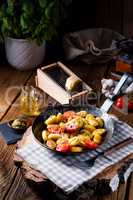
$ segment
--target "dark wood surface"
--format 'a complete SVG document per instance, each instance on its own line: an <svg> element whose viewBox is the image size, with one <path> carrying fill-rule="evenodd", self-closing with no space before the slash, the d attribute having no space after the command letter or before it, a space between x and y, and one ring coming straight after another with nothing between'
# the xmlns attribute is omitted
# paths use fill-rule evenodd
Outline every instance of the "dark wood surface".
<svg viewBox="0 0 133 200"><path fill-rule="evenodd" d="M133 35L133 25L132 27L133 20L133 11L132 13L133 1L131 0L99 0L95 0L91 1L85 0L82 3L82 0L72 0L72 4L68 10L67 9L68 15L68 20L66 23L62 24L64 30L70 31L74 31L89 28L94 28L98 27L109 28L117 31L128 37Z"/></svg>
<svg viewBox="0 0 133 200"><path fill-rule="evenodd" d="M10 199L8 200L35 199L53 199L53 197L48 197L44 195L43 198L36 194L36 190L29 186L23 177L19 167L15 166L13 162L13 156L16 146L17 145L6 145L2 137L0 137L0 200L5 200ZM14 69L9 66L0 66L0 87L1 91L0 102L0 107L1 111L0 114L0 118L1 122L7 121L14 118L20 114L21 114L18 108L18 103L16 107L16 105L19 101L20 90L16 89L10 93L9 102L6 102L5 97L8 89L12 86L20 86L28 84L35 84L34 79L36 71L21 72ZM89 66L82 64L78 65L74 63L72 64L67 64L70 68L93 88L100 92L100 82L103 77L108 77L112 69L111 65L105 65ZM102 197L96 196L95 199L100 200L112 200L110 199L117 200L132 200L132 195L133 177L130 177L127 183L120 186L117 192L110 194L112 195ZM133 114L125 115L115 111L113 108L110 112L117 114L119 118L133 126ZM99 175L99 177L104 178L105 174L104 173ZM113 174L113 169L108 169L111 170ZM111 174L109 170L108 175ZM116 167L115 172L118 166L114 166Z"/></svg>

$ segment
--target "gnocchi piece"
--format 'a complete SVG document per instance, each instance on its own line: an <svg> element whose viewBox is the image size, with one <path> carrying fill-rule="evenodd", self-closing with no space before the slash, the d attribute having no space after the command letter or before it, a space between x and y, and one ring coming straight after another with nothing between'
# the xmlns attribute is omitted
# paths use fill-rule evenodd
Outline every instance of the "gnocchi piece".
<svg viewBox="0 0 133 200"><path fill-rule="evenodd" d="M83 126L84 128L87 124L88 126L88 121L84 118L83 119L83 124L84 122Z"/></svg>
<svg viewBox="0 0 133 200"><path fill-rule="evenodd" d="M54 150L56 147L56 142L52 140L47 140L46 146L47 145L50 149Z"/></svg>
<svg viewBox="0 0 133 200"><path fill-rule="evenodd" d="M88 124L84 126L84 129L86 129L91 132L92 132L97 129L93 126L89 124Z"/></svg>
<svg viewBox="0 0 133 200"><path fill-rule="evenodd" d="M61 129L61 132L64 132L65 130L65 123L64 122L60 122L59 125Z"/></svg>
<svg viewBox="0 0 133 200"><path fill-rule="evenodd" d="M48 139L56 140L62 137L61 136L60 134L49 134L48 137Z"/></svg>
<svg viewBox="0 0 133 200"><path fill-rule="evenodd" d="M68 142L68 139L66 138L60 138L56 141L57 145L60 144Z"/></svg>
<svg viewBox="0 0 133 200"><path fill-rule="evenodd" d="M77 121L80 129L81 128L82 128L84 123L82 117L77 117Z"/></svg>
<svg viewBox="0 0 133 200"><path fill-rule="evenodd" d="M78 128L82 128L84 123L82 118L81 117L77 117L73 119L66 123L69 124L75 124Z"/></svg>
<svg viewBox="0 0 133 200"><path fill-rule="evenodd" d="M86 120L89 121L91 119L95 119L95 117L91 114L87 114L86 116Z"/></svg>
<svg viewBox="0 0 133 200"><path fill-rule="evenodd" d="M77 112L77 115L82 117L85 118L87 114L87 111L79 111L81 112Z"/></svg>
<svg viewBox="0 0 133 200"><path fill-rule="evenodd" d="M49 132L47 130L43 130L42 133L42 137L45 143L48 139Z"/></svg>
<svg viewBox="0 0 133 200"><path fill-rule="evenodd" d="M56 115L52 115L46 120L45 121L46 126L47 125L56 124L57 123L57 119Z"/></svg>
<svg viewBox="0 0 133 200"><path fill-rule="evenodd" d="M85 129L82 129L80 133L85 136L89 136L87 137L92 138L92 133L89 131Z"/></svg>
<svg viewBox="0 0 133 200"><path fill-rule="evenodd" d="M58 124L52 124L47 126L47 130L51 133L55 134L59 134L63 131L62 130Z"/></svg>
<svg viewBox="0 0 133 200"><path fill-rule="evenodd" d="M89 139L91 138L86 135L79 135L78 138L79 136L80 145L83 146L84 146L85 141L88 139Z"/></svg>
<svg viewBox="0 0 133 200"><path fill-rule="evenodd" d="M64 138L69 139L69 134L65 133L63 133L62 136Z"/></svg>
<svg viewBox="0 0 133 200"><path fill-rule="evenodd" d="M79 138L76 136L74 137L70 139L69 138L69 143L71 146L75 146L80 144Z"/></svg>
<svg viewBox="0 0 133 200"><path fill-rule="evenodd" d="M94 130L92 134L93 134L94 137L96 135L94 134L104 135L106 131L106 129L98 129Z"/></svg>
<svg viewBox="0 0 133 200"><path fill-rule="evenodd" d="M76 132L72 134L71 133L69 137L72 138L75 136L77 136L77 133Z"/></svg>
<svg viewBox="0 0 133 200"><path fill-rule="evenodd" d="M96 144L100 144L102 141L102 136L98 134L95 134L93 140Z"/></svg>
<svg viewBox="0 0 133 200"><path fill-rule="evenodd" d="M94 118L95 119L90 119L88 120L89 124L95 127L99 125L98 121Z"/></svg>
<svg viewBox="0 0 133 200"><path fill-rule="evenodd" d="M75 147L74 145L72 148L71 146L71 152L82 152L83 148L78 146Z"/></svg>
<svg viewBox="0 0 133 200"><path fill-rule="evenodd" d="M57 123L61 122L61 121L63 117L64 116L60 113L58 113L56 117L56 119Z"/></svg>
<svg viewBox="0 0 133 200"><path fill-rule="evenodd" d="M103 128L102 127L104 126L104 122L102 118L100 117L96 117L97 122L98 120L99 127Z"/></svg>

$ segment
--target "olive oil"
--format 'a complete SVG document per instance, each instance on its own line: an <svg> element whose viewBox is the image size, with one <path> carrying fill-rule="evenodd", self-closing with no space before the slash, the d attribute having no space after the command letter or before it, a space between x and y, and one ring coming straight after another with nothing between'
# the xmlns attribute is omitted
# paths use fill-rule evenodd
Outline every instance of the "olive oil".
<svg viewBox="0 0 133 200"><path fill-rule="evenodd" d="M35 116L39 115L41 111L42 105L43 101L42 103L43 98L42 94L39 93L37 89L31 86L26 86L22 88L22 90L20 100L20 108L22 113L29 116Z"/></svg>

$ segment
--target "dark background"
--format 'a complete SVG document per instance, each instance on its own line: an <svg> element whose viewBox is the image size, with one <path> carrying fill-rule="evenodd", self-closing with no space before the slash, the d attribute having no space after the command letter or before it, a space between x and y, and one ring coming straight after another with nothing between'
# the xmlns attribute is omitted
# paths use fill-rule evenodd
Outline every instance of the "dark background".
<svg viewBox="0 0 133 200"><path fill-rule="evenodd" d="M61 34L60 40L58 44L59 45L53 45L52 43L52 48L50 48L47 55L56 58L56 61L64 57L60 54L64 51L60 48L61 46L62 38L65 33L67 32L71 32L83 29L93 28L97 28L101 27L104 28L108 28L118 32L129 38L129 37L133 36L133 0L72 0L72 3L66 8L67 17L62 23L59 30ZM56 47L58 46L59 48Z"/></svg>
<svg viewBox="0 0 133 200"><path fill-rule="evenodd" d="M66 8L67 18L64 19L61 24L58 31L59 31L60 35L58 39L54 41L48 43L47 48L46 55L47 61L52 62L57 60L61 60L65 57L63 57L62 43L62 39L65 33L79 30L89 28L96 28L100 27L105 28L109 28L118 32L126 36L126 37L130 37L133 36L133 0L72 0L72 3ZM1 56L0 63L7 63L5 56L4 47L5 46L1 44L0 53Z"/></svg>
<svg viewBox="0 0 133 200"><path fill-rule="evenodd" d="M112 29L117 31L129 37L133 35L133 0L73 0L71 5L67 10L68 14L68 18L66 22L62 24L62 29L65 31L73 31L82 29L87 28L100 27L104 27Z"/></svg>

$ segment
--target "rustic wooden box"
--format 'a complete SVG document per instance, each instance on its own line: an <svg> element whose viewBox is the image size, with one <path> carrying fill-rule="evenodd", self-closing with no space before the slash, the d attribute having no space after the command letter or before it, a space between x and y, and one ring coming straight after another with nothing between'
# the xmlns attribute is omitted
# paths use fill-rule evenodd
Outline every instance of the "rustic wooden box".
<svg viewBox="0 0 133 200"><path fill-rule="evenodd" d="M37 69L37 73L36 82L37 86L43 90L43 91L56 100L60 103L63 104L68 104L72 101L83 97L89 93L91 93L92 89L84 82L80 79L82 82L82 89L80 92L74 93L69 93L65 88L65 83L67 78L75 74L63 64L61 62L57 62L50 65L45 66L40 69ZM77 77L79 78L78 75Z"/></svg>

